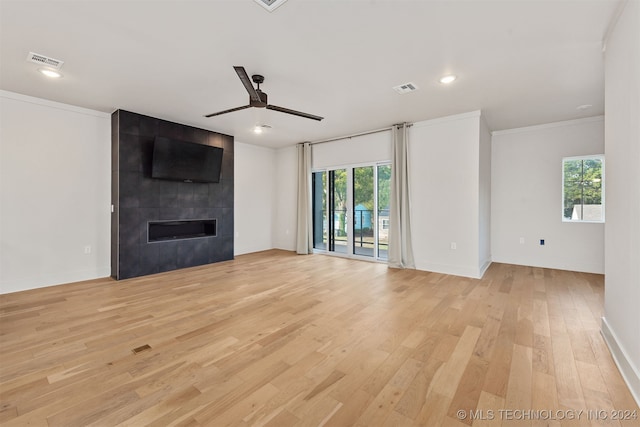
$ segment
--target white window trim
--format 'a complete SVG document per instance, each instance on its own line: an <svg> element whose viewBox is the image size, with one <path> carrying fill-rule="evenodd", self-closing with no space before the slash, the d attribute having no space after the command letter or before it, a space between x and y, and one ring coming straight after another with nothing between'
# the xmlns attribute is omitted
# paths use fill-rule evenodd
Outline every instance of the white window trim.
<svg viewBox="0 0 640 427"><path fill-rule="evenodd" d="M561 214L562 222L567 223L590 223L601 224L605 223L606 202L605 199L605 184L606 180L605 171L605 154L595 154L593 155L562 157L561 170L562 181L561 192ZM565 219L564 214L565 187L564 176L564 167L565 161L578 160L584 160L587 159L601 159L602 171L601 204L603 208L602 211L602 219L597 221L589 220L575 220Z"/></svg>

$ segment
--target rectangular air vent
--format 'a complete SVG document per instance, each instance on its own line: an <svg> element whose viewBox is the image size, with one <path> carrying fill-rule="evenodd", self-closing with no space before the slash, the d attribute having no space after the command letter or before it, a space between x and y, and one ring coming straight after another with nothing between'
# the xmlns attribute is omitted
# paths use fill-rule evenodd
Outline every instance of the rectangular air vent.
<svg viewBox="0 0 640 427"><path fill-rule="evenodd" d="M263 7L270 12L274 11L277 8L283 4L286 0L254 0L255 2L259 4Z"/></svg>
<svg viewBox="0 0 640 427"><path fill-rule="evenodd" d="M45 66L57 69L61 68L64 62L63 61L48 57L44 55L38 54L33 52L29 52L27 59L28 61L36 63Z"/></svg>
<svg viewBox="0 0 640 427"><path fill-rule="evenodd" d="M396 91L401 94L412 92L418 89L417 85L411 82L409 82L392 88Z"/></svg>

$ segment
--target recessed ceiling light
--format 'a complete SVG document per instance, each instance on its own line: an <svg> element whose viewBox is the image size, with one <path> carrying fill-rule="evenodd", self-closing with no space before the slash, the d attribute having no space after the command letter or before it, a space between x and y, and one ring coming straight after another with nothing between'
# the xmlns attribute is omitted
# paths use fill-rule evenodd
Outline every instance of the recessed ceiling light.
<svg viewBox="0 0 640 427"><path fill-rule="evenodd" d="M50 78L58 78L62 77L62 74L54 70L45 68L39 68L38 71L44 75Z"/></svg>
<svg viewBox="0 0 640 427"><path fill-rule="evenodd" d="M592 107L592 105L590 104L584 104L583 105L579 105L579 106L575 108L578 110L586 110Z"/></svg>
<svg viewBox="0 0 640 427"><path fill-rule="evenodd" d="M441 77L439 81L441 82L439 83L447 84L451 83L457 79L457 76L453 75L449 75Z"/></svg>

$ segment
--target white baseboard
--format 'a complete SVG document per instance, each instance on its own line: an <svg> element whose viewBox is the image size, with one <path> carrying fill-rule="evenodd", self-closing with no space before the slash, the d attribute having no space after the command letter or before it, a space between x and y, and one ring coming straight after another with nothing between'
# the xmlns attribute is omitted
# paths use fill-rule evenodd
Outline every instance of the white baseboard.
<svg viewBox="0 0 640 427"><path fill-rule="evenodd" d="M492 263L492 261L490 260L486 260L481 266L479 272L479 278L481 278L485 275L484 274L489 267Z"/></svg>
<svg viewBox="0 0 640 427"><path fill-rule="evenodd" d="M65 284L108 277L111 275L111 271L110 266L103 266L103 267L92 269L82 269L71 271L48 272L45 274L41 274L34 276L22 278L18 280L4 281L0 282L0 294L5 294Z"/></svg>
<svg viewBox="0 0 640 427"><path fill-rule="evenodd" d="M602 317L601 333L624 380L637 404L640 406L640 373L637 367L633 365L633 361L629 358L624 349L620 344L614 331L612 330L605 317Z"/></svg>
<svg viewBox="0 0 640 427"><path fill-rule="evenodd" d="M475 267L458 266L441 264L416 262L416 269L418 270L438 273L443 274L459 276L477 279L479 279L482 277L482 273Z"/></svg>

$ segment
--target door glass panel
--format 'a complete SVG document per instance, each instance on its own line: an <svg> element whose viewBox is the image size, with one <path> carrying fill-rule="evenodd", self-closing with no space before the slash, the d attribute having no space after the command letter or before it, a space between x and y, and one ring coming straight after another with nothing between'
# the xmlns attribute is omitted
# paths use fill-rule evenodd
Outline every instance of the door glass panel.
<svg viewBox="0 0 640 427"><path fill-rule="evenodd" d="M327 250L328 223L327 220L327 185L326 172L322 171L323 172L314 172L312 175L313 196L312 194L313 226L313 247L316 249Z"/></svg>
<svg viewBox="0 0 640 427"><path fill-rule="evenodd" d="M378 259L388 259L388 248L389 218L390 196L390 187L391 165L379 165L377 168L377 197L378 201L377 205L378 209L377 213L378 239Z"/></svg>
<svg viewBox="0 0 640 427"><path fill-rule="evenodd" d="M329 190L330 194L329 201L329 209L332 220L329 226L329 246L328 250L347 254L347 248L347 173L346 169L329 170Z"/></svg>
<svg viewBox="0 0 640 427"><path fill-rule="evenodd" d="M369 256L373 257L375 244L374 237L375 212L374 191L374 167L372 166L353 168L353 240L353 253L357 255Z"/></svg>

